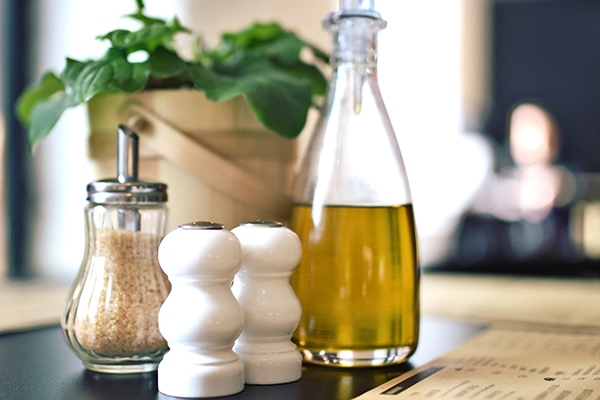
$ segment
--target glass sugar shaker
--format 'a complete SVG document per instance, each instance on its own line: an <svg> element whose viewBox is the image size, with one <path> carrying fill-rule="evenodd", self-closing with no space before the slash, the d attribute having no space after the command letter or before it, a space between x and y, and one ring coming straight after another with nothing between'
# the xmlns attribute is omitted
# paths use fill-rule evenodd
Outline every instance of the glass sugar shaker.
<svg viewBox="0 0 600 400"><path fill-rule="evenodd" d="M170 284L159 266L157 257L159 242L165 234L167 207L166 184L138 181L138 137L136 133L124 126L118 126L118 141L117 178L94 181L87 186L88 202L85 207L86 229L86 249L79 273L73 285L61 320L61 324L66 342L87 368L94 371L109 373L135 373L155 370L167 350L167 345L158 328L158 312L170 289Z"/></svg>
<svg viewBox="0 0 600 400"><path fill-rule="evenodd" d="M296 180L291 228L297 233L303 244L303 256L292 277L291 283L302 304L302 318L293 339L303 354L305 362L344 367L378 366L404 362L416 349L419 331L419 276L416 233L409 185L399 146L381 95L377 78L377 34L387 24L374 9L374 0L340 0L340 10L327 15L323 25L332 35L331 65L333 69L321 113Z"/></svg>

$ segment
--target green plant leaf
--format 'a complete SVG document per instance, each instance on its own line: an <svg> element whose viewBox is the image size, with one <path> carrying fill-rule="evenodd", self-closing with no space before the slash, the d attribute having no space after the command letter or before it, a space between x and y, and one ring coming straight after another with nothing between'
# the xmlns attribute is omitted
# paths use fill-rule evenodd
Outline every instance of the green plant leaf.
<svg viewBox="0 0 600 400"><path fill-rule="evenodd" d="M206 97L210 100L217 102L225 101L243 93L235 79L224 75L220 75L211 70L204 67L201 65L196 64L188 66L187 70L189 78L197 89L205 92Z"/></svg>
<svg viewBox="0 0 600 400"><path fill-rule="evenodd" d="M134 92L142 90L145 86L150 73L150 66L149 62L139 63L129 63L124 52L120 49L110 48L102 60L81 62L73 59L67 59L67 64L61 76L66 88L66 93L76 101L82 103L88 101L98 93L109 93L117 91L128 92Z"/></svg>
<svg viewBox="0 0 600 400"><path fill-rule="evenodd" d="M301 50L305 47L305 42L300 39L292 32L286 32L274 40L267 45L265 45L264 52L267 57L276 61L280 64L285 65L294 64L298 62Z"/></svg>
<svg viewBox="0 0 600 400"><path fill-rule="evenodd" d="M208 99L215 101L223 101L239 95L243 96L254 115L263 125L286 138L294 138L300 133L305 124L308 111L312 104L312 96L323 94L327 83L319 69L300 60L300 52L308 45L293 33L282 29L278 24L256 24L238 33L228 33L223 35L222 45L214 51L207 54L211 59L210 70L195 68L190 69L190 76L198 90L204 90Z"/></svg>
<svg viewBox="0 0 600 400"><path fill-rule="evenodd" d="M64 86L62 82L56 74L52 72L47 72L42 77L39 84L30 86L20 95L16 105L16 115L22 124L27 127L31 124L31 115L33 108L38 102L48 98L57 92L64 91Z"/></svg>
<svg viewBox="0 0 600 400"><path fill-rule="evenodd" d="M101 40L110 40L112 47L125 50L126 54L130 54L136 51L143 50L148 52L152 52L160 45L172 48L173 44L173 39L176 34L182 32L189 32L189 30L181 26L177 18L172 19L168 24L161 20L155 21L146 21L146 23L141 29L132 32L127 30L121 29L114 30L104 35L97 37Z"/></svg>
<svg viewBox="0 0 600 400"><path fill-rule="evenodd" d="M187 63L180 58L177 54L161 46L158 46L155 51L151 53L149 59L151 74L152 76L160 79L178 76L186 76Z"/></svg>
<svg viewBox="0 0 600 400"><path fill-rule="evenodd" d="M253 23L251 26L239 32L233 33L224 33L222 36L222 43L225 49L229 49L232 51L254 48L262 43L269 43L287 32L277 23Z"/></svg>
<svg viewBox="0 0 600 400"><path fill-rule="evenodd" d="M166 22L162 19L147 16L144 12L145 8L144 0L135 0L137 8L137 12L123 16L129 18L142 22L144 25L148 25L152 23L159 22L165 23Z"/></svg>
<svg viewBox="0 0 600 400"><path fill-rule="evenodd" d="M276 68L266 60L253 60L235 71L227 70L230 75L222 74L196 66L191 66L189 70L190 77L198 89L204 90L207 98L217 102L227 100L239 95L244 97L249 107L259 122L271 130L286 138L294 138L298 136L305 124L307 114L312 102L312 92L310 80L304 79L298 79Z"/></svg>
<svg viewBox="0 0 600 400"><path fill-rule="evenodd" d="M312 82L314 95L320 95L324 94L327 82L320 70L316 66L307 64L302 61L300 57L300 53L302 49L309 46L292 32L286 32L275 40L263 46L261 50L265 54L257 54L249 53L248 56L260 58L267 58L279 68L293 77L300 79L305 78Z"/></svg>
<svg viewBox="0 0 600 400"><path fill-rule="evenodd" d="M302 62L297 62L292 65L287 65L283 68L285 72L298 79L303 78L307 79L311 83L313 95L320 96L325 94L326 89L327 85L327 81L320 70L315 66L306 64Z"/></svg>
<svg viewBox="0 0 600 400"><path fill-rule="evenodd" d="M136 20L140 22L144 25L149 25L155 23L166 23L166 21L162 19L158 18L150 17L144 14L140 11L138 11L138 12L130 14L125 15L124 17L125 17Z"/></svg>
<svg viewBox="0 0 600 400"><path fill-rule="evenodd" d="M249 107L254 113L257 119L268 128L286 138L295 138L300 134L306 122L307 113L312 103L312 96L311 87L308 82L295 80L283 75L273 76L265 75L244 80L243 84L248 87L245 97ZM270 86L270 91L266 92L265 88Z"/></svg>
<svg viewBox="0 0 600 400"><path fill-rule="evenodd" d="M147 81L145 89L152 90L150 89L172 88L174 87L179 88L192 87L193 85L188 76L188 63L180 58L177 54L161 46L159 46L149 57L148 62L150 66L150 75Z"/></svg>
<svg viewBox="0 0 600 400"><path fill-rule="evenodd" d="M267 59L271 62L272 66L298 79L307 79L311 82L314 95L323 95L326 89L327 81L320 69L301 60L300 55L302 49L308 48L318 60L328 60L328 56L317 48L305 42L292 32L283 30L278 24L254 24L249 28L237 34L224 34L223 43L230 44L226 47L230 53L225 53L222 47L219 53L213 54L213 69L227 75L237 75L236 69L247 69L247 65Z"/></svg>
<svg viewBox="0 0 600 400"><path fill-rule="evenodd" d="M33 152L37 143L48 135L66 109L80 104L63 91L58 91L46 99L38 102L33 106L30 118L30 123L28 133L28 138L29 146Z"/></svg>
<svg viewBox="0 0 600 400"><path fill-rule="evenodd" d="M221 43L215 50L206 51L206 55L212 60L216 62L234 62L238 59L240 54L245 56L250 53L261 54L266 57L266 48L279 38L287 34L287 33L281 26L276 23L270 23L266 24L258 23L254 23L249 27L239 32L222 34L221 39Z"/></svg>

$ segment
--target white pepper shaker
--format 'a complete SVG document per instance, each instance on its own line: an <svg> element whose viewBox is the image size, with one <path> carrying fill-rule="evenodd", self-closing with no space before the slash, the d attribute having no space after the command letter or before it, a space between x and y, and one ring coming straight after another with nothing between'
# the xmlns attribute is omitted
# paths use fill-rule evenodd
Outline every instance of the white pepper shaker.
<svg viewBox="0 0 600 400"><path fill-rule="evenodd" d="M241 264L241 249L238 239L220 224L209 222L193 222L179 227L165 236L159 248L158 259L161 267L169 278L172 288L159 313L158 322L159 328L170 349L158 367L158 390L166 395L178 397L213 397L230 395L242 391L244 387L244 365L232 349L235 340L243 330L243 312L231 290L231 283Z"/></svg>
<svg viewBox="0 0 600 400"><path fill-rule="evenodd" d="M245 383L262 385L286 383L301 379L302 356L290 339L301 318L301 305L289 283L290 276L300 260L302 251L300 240L296 234L278 222L259 220L242 224L231 231L239 238L242 249L242 267L235 277L232 289L244 312L244 328L233 349L245 364Z"/></svg>

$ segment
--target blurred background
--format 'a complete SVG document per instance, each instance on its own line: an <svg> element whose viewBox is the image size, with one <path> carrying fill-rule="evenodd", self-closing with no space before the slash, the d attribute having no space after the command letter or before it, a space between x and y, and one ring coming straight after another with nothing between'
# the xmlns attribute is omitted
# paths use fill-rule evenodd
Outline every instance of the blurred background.
<svg viewBox="0 0 600 400"><path fill-rule="evenodd" d="M422 266L431 270L598 276L600 269L600 2L593 0L376 0L376 6L389 26L379 34L379 76L382 92L402 149L413 194ZM24 131L13 115L14 102L25 86L49 69L61 71L67 56L78 59L101 56L108 45L93 38L114 28L136 28L120 17L135 10L135 1L1 0L0 135L3 159L0 225L0 275L15 278L33 276L61 280L73 280L83 256L85 188L89 182L98 178L88 154L86 111L82 108L70 109L33 155L27 148ZM231 0L146 0L147 13L165 18L178 15L183 24L203 33L208 44L215 43L222 32L240 29L253 21L276 21L328 51L330 35L320 27L324 14L337 9L337 1ZM309 136L313 117L301 137Z"/></svg>

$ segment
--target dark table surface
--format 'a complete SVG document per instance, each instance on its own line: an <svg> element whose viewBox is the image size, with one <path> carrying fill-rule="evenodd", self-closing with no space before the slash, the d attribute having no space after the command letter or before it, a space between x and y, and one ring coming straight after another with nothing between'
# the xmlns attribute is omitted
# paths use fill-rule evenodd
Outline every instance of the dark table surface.
<svg viewBox="0 0 600 400"><path fill-rule="evenodd" d="M0 335L0 400L89 400L108 399L113 400L126 399L131 400L144 399L174 399L158 392L156 373L124 375L106 375L85 370L81 362L68 348L64 341L59 326L55 326L23 332ZM422 321L419 347L409 362L398 366L378 368L346 369L312 366L304 366L301 380L289 384L263 386L247 385L240 394L220 398L229 399L293 400L298 399L323 400L351 399L411 369L422 365L440 356L476 335L484 327L448 319L424 317Z"/></svg>

